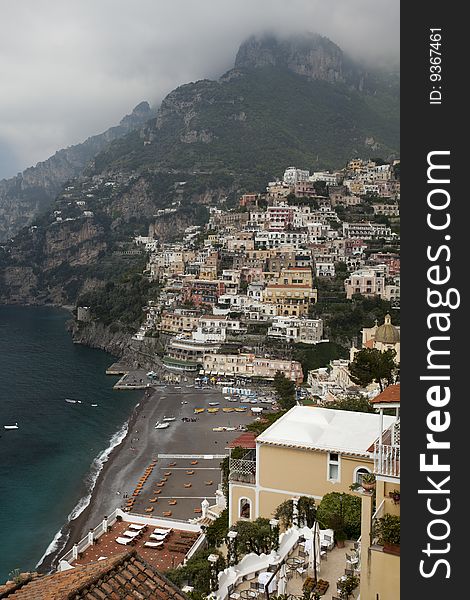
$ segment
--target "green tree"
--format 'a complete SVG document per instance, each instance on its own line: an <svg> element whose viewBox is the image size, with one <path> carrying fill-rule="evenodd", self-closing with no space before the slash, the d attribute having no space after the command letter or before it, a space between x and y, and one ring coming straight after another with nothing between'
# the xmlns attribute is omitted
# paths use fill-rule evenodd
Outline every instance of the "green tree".
<svg viewBox="0 0 470 600"><path fill-rule="evenodd" d="M283 409L287 410L291 408L295 405L296 401L296 387L294 382L286 377L284 374L279 371L277 371L275 375L273 384L275 389L279 404Z"/></svg>
<svg viewBox="0 0 470 600"><path fill-rule="evenodd" d="M276 547L276 541L273 535L273 530L268 519L260 517L253 521L238 521L233 528L238 533L237 540L238 550L240 554L245 554L254 553L259 555L263 553L268 554Z"/></svg>
<svg viewBox="0 0 470 600"><path fill-rule="evenodd" d="M375 411L374 407L366 397L362 395L358 395L354 396L346 396L342 398L328 402L328 401L321 403L321 407L327 408L343 410L349 411L370 413L374 413Z"/></svg>
<svg viewBox="0 0 470 600"><path fill-rule="evenodd" d="M349 367L351 380L356 384L364 387L373 382L378 383L381 391L384 389L384 381L388 385L394 383L397 370L397 366L394 360L396 355L395 350L390 349L384 352L374 348L365 348L356 354L354 360Z"/></svg>
<svg viewBox="0 0 470 600"><path fill-rule="evenodd" d="M311 528L315 524L317 508L314 499L305 496L301 496L298 501L298 516L300 525L305 524ZM284 529L289 528L293 523L293 500L289 499L280 504L275 511L275 518L279 519Z"/></svg>
<svg viewBox="0 0 470 600"><path fill-rule="evenodd" d="M317 509L317 520L322 527L330 528L335 531L335 535L340 537L344 534L344 539L356 539L360 536L361 530L361 498L345 493L333 492L324 495Z"/></svg>
<svg viewBox="0 0 470 600"><path fill-rule="evenodd" d="M211 554L219 554L219 559L215 566L218 572L225 568L225 561L222 555L214 548L209 548L197 552L191 557L183 567L169 570L165 574L172 582L181 587L186 583L194 587L196 592L202 593L207 596L210 592L211 565L207 558Z"/></svg>
<svg viewBox="0 0 470 600"><path fill-rule="evenodd" d="M219 517L214 521L205 529L205 533L209 546L214 547L219 547L225 539L229 529L228 522L228 509L224 509L221 513Z"/></svg>

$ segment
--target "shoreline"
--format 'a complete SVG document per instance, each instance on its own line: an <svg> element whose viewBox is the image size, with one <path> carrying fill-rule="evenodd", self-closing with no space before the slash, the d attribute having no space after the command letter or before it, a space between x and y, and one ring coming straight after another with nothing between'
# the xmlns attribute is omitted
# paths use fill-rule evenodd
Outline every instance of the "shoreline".
<svg viewBox="0 0 470 600"><path fill-rule="evenodd" d="M120 456L122 451L125 447L129 437L133 434L134 427L143 411L155 392L155 388L151 388L153 393L147 394L144 393L133 408L131 413L127 421L128 427L127 433L120 443L113 448L108 458L104 463L92 490L89 503L83 511L75 518L65 523L60 530L61 534L57 542L66 537L66 543L59 549L53 550L44 557L40 565L36 567L38 572L49 573L57 567L60 558L72 548L73 544L85 537L90 527L88 527L91 515L95 512L100 502L108 494L103 488L104 478ZM73 509L74 511L83 497L83 496L78 499ZM93 527L98 526L98 521L93 523ZM54 537L50 543L53 543Z"/></svg>

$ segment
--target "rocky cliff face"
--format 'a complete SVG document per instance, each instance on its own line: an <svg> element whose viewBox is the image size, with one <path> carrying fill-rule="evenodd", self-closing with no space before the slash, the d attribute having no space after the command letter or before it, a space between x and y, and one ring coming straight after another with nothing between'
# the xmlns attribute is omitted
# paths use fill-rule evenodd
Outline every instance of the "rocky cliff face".
<svg viewBox="0 0 470 600"><path fill-rule="evenodd" d="M360 77L358 72L354 72L350 65L345 60L342 50L328 38L313 34L304 35L282 40L270 35L260 36L252 36L241 45L236 57L235 68L244 68L283 67L295 73L306 77L312 80L322 80L331 83L352 83L359 84Z"/></svg>
<svg viewBox="0 0 470 600"><path fill-rule="evenodd" d="M58 194L64 183L80 174L95 155L106 148L113 140L117 139L142 126L153 114L147 102L142 102L135 108L131 114L124 117L118 126L109 129L103 133L89 138L84 142L59 151L53 156L33 167L27 169L13 178L0 180L0 242L7 240L15 234L24 226L29 225L37 215L48 207L54 198Z"/></svg>

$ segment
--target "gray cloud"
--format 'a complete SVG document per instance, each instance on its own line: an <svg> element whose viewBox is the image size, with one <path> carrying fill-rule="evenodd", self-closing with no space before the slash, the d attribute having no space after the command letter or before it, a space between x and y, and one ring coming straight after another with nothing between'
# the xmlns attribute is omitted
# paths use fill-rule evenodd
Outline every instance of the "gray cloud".
<svg viewBox="0 0 470 600"><path fill-rule="evenodd" d="M269 30L285 35L308 30L326 35L355 58L373 64L399 64L399 0L79 0L25 0L13 3L8 0L0 0L1 15L0 30L0 177L9 176L53 154L57 149L76 143L115 124L141 100L147 100L155 106L173 87L196 79L217 77L232 66L239 44L252 33Z"/></svg>

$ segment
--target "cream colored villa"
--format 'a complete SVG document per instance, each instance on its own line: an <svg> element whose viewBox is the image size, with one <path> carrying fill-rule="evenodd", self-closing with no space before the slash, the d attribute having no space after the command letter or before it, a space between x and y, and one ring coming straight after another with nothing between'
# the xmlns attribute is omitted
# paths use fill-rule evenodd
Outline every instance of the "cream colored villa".
<svg viewBox="0 0 470 600"><path fill-rule="evenodd" d="M399 597L400 583L400 547L387 544L387 540L381 540L376 527L381 518L391 515L395 518L400 516L400 418L399 414L400 400L400 385L396 384L388 387L371 401L379 411L381 420L385 410L393 409L395 413L392 424L384 431L380 426L376 433L376 440L371 448L374 452L374 472L376 476L375 511L372 495L362 494L361 537L361 569L360 596L361 600L395 600Z"/></svg>
<svg viewBox="0 0 470 600"><path fill-rule="evenodd" d="M349 486L355 482L359 483L364 473L373 471L374 463L373 447L381 422L381 416L377 414L352 412L317 407L295 406L256 438L256 448L247 451L243 459L230 459L229 496L229 519L230 525L239 520L253 520L259 517L271 518L277 506L287 499L299 496L309 496L319 501L328 492L350 492ZM383 430L392 425L395 418L384 416L382 424Z"/></svg>

